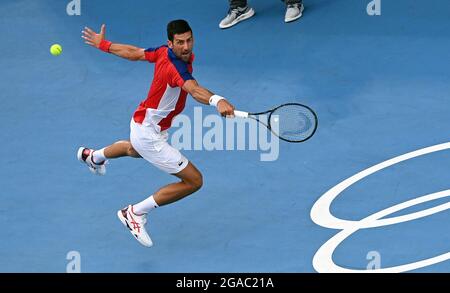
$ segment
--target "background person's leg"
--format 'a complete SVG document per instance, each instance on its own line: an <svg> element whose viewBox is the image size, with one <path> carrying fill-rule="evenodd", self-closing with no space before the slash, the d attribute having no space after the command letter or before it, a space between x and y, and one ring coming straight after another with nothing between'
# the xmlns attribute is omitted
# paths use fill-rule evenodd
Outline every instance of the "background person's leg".
<svg viewBox="0 0 450 293"><path fill-rule="evenodd" d="M286 5L298 4L302 3L302 0L285 0L284 3L285 1Z"/></svg>
<svg viewBox="0 0 450 293"><path fill-rule="evenodd" d="M232 9L234 9L239 7L241 8L247 6L247 0L229 0L231 10Z"/></svg>
<svg viewBox="0 0 450 293"><path fill-rule="evenodd" d="M231 0L229 1L230 5L230 8L226 17L220 22L219 27L223 29L226 28L233 26L241 21L242 21L251 17L254 15L254 10L250 7L247 6L247 1L245 0Z"/></svg>

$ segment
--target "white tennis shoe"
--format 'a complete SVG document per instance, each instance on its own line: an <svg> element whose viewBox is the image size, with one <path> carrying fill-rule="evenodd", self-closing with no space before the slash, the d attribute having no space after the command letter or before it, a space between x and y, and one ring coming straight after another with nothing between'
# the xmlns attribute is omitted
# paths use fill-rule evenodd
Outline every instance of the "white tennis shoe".
<svg viewBox="0 0 450 293"><path fill-rule="evenodd" d="M100 175L104 175L106 172L106 166L107 161L105 161L100 164L96 164L93 160L93 155L94 151L95 150L84 147L80 147L77 153L77 157L79 161L85 163L93 174Z"/></svg>
<svg viewBox="0 0 450 293"><path fill-rule="evenodd" d="M147 247L152 247L153 243L145 228L146 221L146 214L140 215L136 215L133 211L133 206L129 204L129 206L117 212L117 216L124 226L128 228L131 234L135 237L138 242Z"/></svg>

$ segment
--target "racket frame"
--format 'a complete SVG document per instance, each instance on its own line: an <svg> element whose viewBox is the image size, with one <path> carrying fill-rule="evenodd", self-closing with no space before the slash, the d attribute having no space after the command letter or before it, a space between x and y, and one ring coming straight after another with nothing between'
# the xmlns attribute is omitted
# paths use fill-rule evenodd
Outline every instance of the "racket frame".
<svg viewBox="0 0 450 293"><path fill-rule="evenodd" d="M263 112L253 113L235 110L234 113L236 117L245 118L250 118L255 120L264 125L275 135L280 139L288 142L297 143L303 142L311 138L315 133L317 129L318 125L318 121L317 114L310 107L303 104L297 103L285 103L269 110ZM313 115L315 121L314 128L311 134L306 138L302 140L292 140L286 139L280 136L272 130L271 122L270 124L272 114L278 109L285 106L290 106L288 105L300 106L309 110ZM258 119L257 116L260 115L264 114L268 114L269 113L268 119L268 123L266 124Z"/></svg>

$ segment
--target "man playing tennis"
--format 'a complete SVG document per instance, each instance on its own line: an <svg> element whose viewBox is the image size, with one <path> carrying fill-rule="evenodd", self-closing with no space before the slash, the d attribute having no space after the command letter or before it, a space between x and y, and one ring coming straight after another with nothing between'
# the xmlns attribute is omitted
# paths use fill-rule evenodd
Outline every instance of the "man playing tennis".
<svg viewBox="0 0 450 293"><path fill-rule="evenodd" d="M87 27L83 30L83 38L85 43L101 50L132 61L147 61L155 64L154 77L146 99L142 101L134 113L130 123L130 141L119 141L111 145L96 151L85 147L80 147L77 154L78 159L87 165L92 173L100 175L105 175L107 160L126 156L143 158L158 168L181 179L181 181L164 186L142 202L126 207L117 213L120 220L143 246L151 247L153 243L145 228L147 213L153 209L176 201L199 190L203 184L202 175L196 167L176 149L167 142L168 135L167 131L171 126L172 121L185 107L186 98L188 93L201 103L215 106L222 116L234 116L234 107L225 99L200 86L192 76L193 49L194 39L192 31L188 23L183 20L173 20L167 26L168 41L166 45L155 48L144 49L128 45L112 43L105 39L105 25L102 25L99 35Z"/></svg>

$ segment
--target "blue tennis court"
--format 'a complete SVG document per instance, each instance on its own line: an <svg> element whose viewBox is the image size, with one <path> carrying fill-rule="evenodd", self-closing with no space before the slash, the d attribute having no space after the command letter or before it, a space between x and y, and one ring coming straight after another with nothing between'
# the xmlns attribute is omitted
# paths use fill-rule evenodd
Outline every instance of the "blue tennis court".
<svg viewBox="0 0 450 293"><path fill-rule="evenodd" d="M370 0L304 0L305 12L300 20L287 24L283 21L285 6L277 0L248 1L257 12L254 17L224 31L217 26L228 10L228 1L187 0L157 1L140 0L132 1L81 0L80 15L69 16L66 11L69 0L2 0L0 4L0 73L1 201L0 259L3 272L65 272L73 254L80 256L81 272L328 272L374 268L396 272L450 272L449 228L450 162L450 37L450 1L382 0L381 16L370 16L365 12ZM80 32L86 25L98 31L103 22L107 25L107 37L112 41L148 48L166 44L166 23L179 17L188 20L195 36L194 76L200 84L232 101L237 109L259 112L290 101L305 104L317 111L319 122L318 130L310 140L297 144L280 141L277 149L238 147L210 150L203 145L208 127L191 134L191 147L181 152L203 172L204 185L198 192L180 201L151 212L148 225L154 244L150 249L140 246L117 219L116 212L128 204L138 202L175 179L141 159L123 158L109 162L106 176L94 176L75 158L79 145L99 148L121 139L129 139L129 124L134 111L147 94L153 75L153 65L145 62L130 62L94 49L83 43ZM202 106L189 96L183 117L193 120L216 113L213 107ZM63 53L53 57L48 50L53 43L62 44ZM265 161L260 158L271 152L275 157Z"/></svg>

